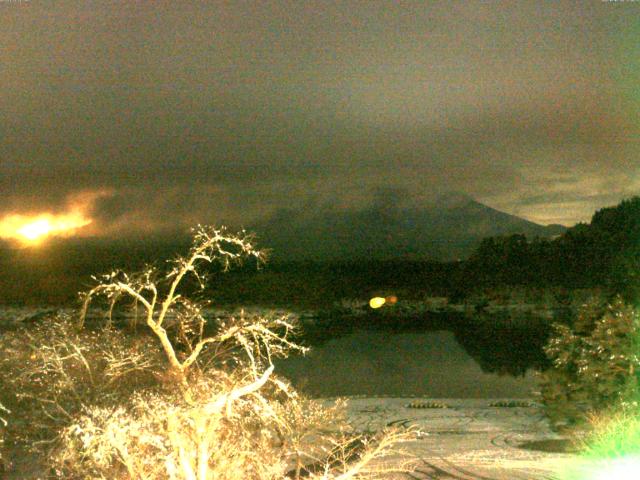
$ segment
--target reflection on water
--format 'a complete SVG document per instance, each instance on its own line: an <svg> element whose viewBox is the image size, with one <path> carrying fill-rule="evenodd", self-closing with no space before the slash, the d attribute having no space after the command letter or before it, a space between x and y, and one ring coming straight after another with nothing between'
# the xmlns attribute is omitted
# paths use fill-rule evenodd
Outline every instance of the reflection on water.
<svg viewBox="0 0 640 480"><path fill-rule="evenodd" d="M295 386L312 396L375 395L401 396L416 395L437 398L472 398L527 397L536 386L532 369L544 369L549 365L541 349L548 337L550 321L526 317L508 318L477 314L474 318L432 315L400 318L376 316L369 318L354 318L336 317L320 319L305 327L305 340L312 345L312 351L305 357L293 357L276 362L276 372L291 379ZM0 328L10 320L21 324L40 321L55 313L74 313L70 311L32 310L2 308L0 312ZM105 320L101 317L94 319L101 323Z"/></svg>
<svg viewBox="0 0 640 480"><path fill-rule="evenodd" d="M543 347L547 341L550 331L547 323L540 322L525 326L521 325L509 325L481 324L464 328L459 328L454 331L455 338L465 351L469 355L478 363L483 372L503 375L522 376L531 368L541 370L549 367L549 362L543 352Z"/></svg>
<svg viewBox="0 0 640 480"><path fill-rule="evenodd" d="M548 366L541 348L548 335L548 323L529 324L525 326L503 325L498 326L494 323L479 321L450 330L433 330L412 328L408 331L356 330L315 345L306 357L294 357L279 361L275 371L288 378L300 389L312 396L372 395L404 396L415 395L437 398L472 398L529 397L536 386L533 370Z"/></svg>

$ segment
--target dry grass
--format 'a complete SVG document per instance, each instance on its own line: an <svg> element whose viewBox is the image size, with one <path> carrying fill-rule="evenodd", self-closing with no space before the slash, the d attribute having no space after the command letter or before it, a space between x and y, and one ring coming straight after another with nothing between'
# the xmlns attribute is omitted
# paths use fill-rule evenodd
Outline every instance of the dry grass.
<svg viewBox="0 0 640 480"><path fill-rule="evenodd" d="M637 410L619 410L594 414L589 417L589 424L591 428L588 433L577 441L577 445L585 456L595 458L618 458L640 454L640 421Z"/></svg>

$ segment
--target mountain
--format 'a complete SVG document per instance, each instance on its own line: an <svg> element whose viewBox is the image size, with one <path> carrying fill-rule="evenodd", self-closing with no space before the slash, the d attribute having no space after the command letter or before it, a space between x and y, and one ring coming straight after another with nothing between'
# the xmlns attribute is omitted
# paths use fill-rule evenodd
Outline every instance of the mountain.
<svg viewBox="0 0 640 480"><path fill-rule="evenodd" d="M489 207L464 194L447 194L428 204L406 206L395 192L387 192L374 200L372 204L360 210L353 210L329 206L308 205L301 209L281 209L265 222L255 225L251 229L259 234L260 244L273 249L273 258L280 260L351 260L404 258L409 259L454 260L468 257L484 237L521 233L530 237L553 238L567 229L559 225L543 226Z"/></svg>

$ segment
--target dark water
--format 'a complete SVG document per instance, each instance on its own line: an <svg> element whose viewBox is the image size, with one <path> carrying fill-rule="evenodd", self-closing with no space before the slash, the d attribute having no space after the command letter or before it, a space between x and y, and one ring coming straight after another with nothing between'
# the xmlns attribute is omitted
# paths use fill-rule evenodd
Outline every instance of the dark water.
<svg viewBox="0 0 640 480"><path fill-rule="evenodd" d="M370 395L405 396L416 395L437 398L476 398L531 397L536 385L534 370L543 369L547 363L541 348L548 335L546 323L535 326L498 326L489 322L448 330L439 329L403 332L364 330L351 332L314 346L306 357L293 357L276 363L276 372L290 379L293 384L309 395L321 397L326 396Z"/></svg>
<svg viewBox="0 0 640 480"><path fill-rule="evenodd" d="M373 316L365 319L350 320L343 318L320 319L308 333L306 340L313 350L304 357L298 356L276 361L276 372L290 379L297 388L314 397L359 395L420 396L436 398L478 398L529 397L537 387L534 371L546 368L549 364L541 350L549 335L551 321L528 318L508 318L485 316L470 318L457 317L403 318ZM14 319L26 316L32 319L49 313L2 309L0 317Z"/></svg>

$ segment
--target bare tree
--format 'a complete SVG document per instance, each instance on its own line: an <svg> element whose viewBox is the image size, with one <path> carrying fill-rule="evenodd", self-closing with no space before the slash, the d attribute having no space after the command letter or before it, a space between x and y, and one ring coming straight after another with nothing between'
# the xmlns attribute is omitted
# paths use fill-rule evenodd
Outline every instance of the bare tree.
<svg viewBox="0 0 640 480"><path fill-rule="evenodd" d="M88 308L95 297L105 296L109 304L109 319L115 305L124 298L132 299L135 308L141 306L144 312L144 321L160 342L170 367L170 373L185 387L188 372L206 345L214 342L221 343L229 337L240 333L240 327L231 330L224 335L203 338L203 331L205 323L201 305L179 293L179 287L188 274L196 279L201 288L205 288L205 277L198 268L203 264L219 263L226 272L233 264L238 264L249 258L254 258L259 264L265 261L266 256L265 252L257 249L252 236L245 233L231 234L224 228L217 229L209 226L198 226L194 231L193 244L187 256L180 256L173 260L170 270L163 274L154 267L149 267L137 274L131 275L118 270L96 279L97 285L83 295L83 303L79 317L80 327L84 324ZM187 332L195 335L195 341L189 342L190 352L185 358L180 358L167 332L167 319L173 313L182 333L186 337Z"/></svg>
<svg viewBox="0 0 640 480"><path fill-rule="evenodd" d="M120 404L89 405L72 417L59 434L59 446L51 458L55 466L71 478L99 471L101 478L219 480L251 479L274 480L283 478L288 471L300 479L308 462L319 462L320 469L306 472L311 480L342 480L375 478L393 472L410 470L409 462L397 460L404 452L395 449L393 445L413 439L416 431L385 431L373 438L349 438L350 427L337 415L338 407L328 409L300 397L290 385L273 374L273 358L286 356L293 351L307 351L292 339L297 324L291 318L241 314L219 322L214 332L205 333L203 304L189 299L182 283L188 276L193 277L203 289L205 285L204 264L218 263L225 269L248 258L263 262L266 254L256 248L252 237L245 234L228 234L226 230L199 226L195 231L193 244L187 256L175 258L166 274L151 266L136 275L117 271L96 279L97 284L84 295L79 321L81 327L94 299L101 297L107 300L109 322L117 303L130 300L134 309L143 309L143 320L161 345L160 358L166 357L169 373L166 379L183 389L141 390L130 397L126 408ZM105 377L121 378L134 367L141 368L156 358L144 358L128 352L125 356L106 355Z"/></svg>

